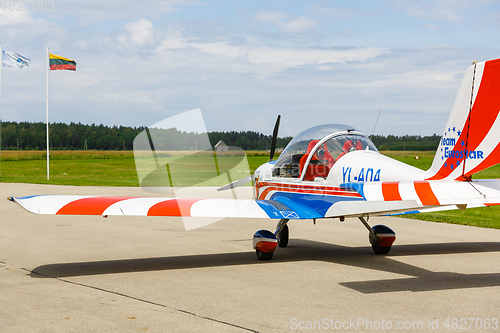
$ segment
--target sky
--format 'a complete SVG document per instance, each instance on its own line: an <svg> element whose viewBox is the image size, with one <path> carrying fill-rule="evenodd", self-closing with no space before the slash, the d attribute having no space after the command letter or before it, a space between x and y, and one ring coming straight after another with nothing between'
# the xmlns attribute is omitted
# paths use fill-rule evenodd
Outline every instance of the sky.
<svg viewBox="0 0 500 333"><path fill-rule="evenodd" d="M464 0L308 1L290 0L286 1L148 0L143 1L51 0L43 11L40 0L33 0L28 7L0 8L0 46L30 58L30 70L3 68L1 80L2 121L45 122L47 51L77 61L77 71L50 71L49 76L49 102L50 122L137 126L148 126L179 113L200 108L208 131L255 131L271 135L278 113L282 116L279 136L293 136L310 127L328 123L348 124L370 135L380 111L381 115L374 133L380 135L441 135L456 96L463 75L472 62L500 58L500 0Z"/></svg>

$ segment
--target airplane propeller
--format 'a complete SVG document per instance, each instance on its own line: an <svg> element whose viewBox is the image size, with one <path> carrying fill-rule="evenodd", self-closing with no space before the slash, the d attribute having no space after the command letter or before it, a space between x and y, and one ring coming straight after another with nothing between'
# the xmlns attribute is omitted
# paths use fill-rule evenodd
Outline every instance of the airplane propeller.
<svg viewBox="0 0 500 333"><path fill-rule="evenodd" d="M278 131L280 122L280 119L281 115L278 115L273 132L272 140L271 145L270 156L270 160L268 161L272 161L274 156L277 140Z"/></svg>
<svg viewBox="0 0 500 333"><path fill-rule="evenodd" d="M235 181L229 184L223 186L217 189L217 191L222 191L236 188L242 185L246 184L255 179L255 175L250 175L248 176L243 178ZM278 115L274 128L273 133L271 145L270 156L270 160L268 161L272 161L274 156L276 147L278 131L280 122L281 115Z"/></svg>

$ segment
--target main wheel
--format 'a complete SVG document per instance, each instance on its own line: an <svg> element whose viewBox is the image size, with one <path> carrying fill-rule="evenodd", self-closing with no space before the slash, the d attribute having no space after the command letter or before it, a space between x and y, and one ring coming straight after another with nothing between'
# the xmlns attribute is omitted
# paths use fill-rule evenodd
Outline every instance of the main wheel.
<svg viewBox="0 0 500 333"><path fill-rule="evenodd" d="M289 229L287 225L285 225L279 234L277 238L278 244L279 247L283 248L287 247L289 239Z"/></svg>
<svg viewBox="0 0 500 333"><path fill-rule="evenodd" d="M391 246L381 246L377 243L373 243L372 246L373 251L377 254L386 254L390 252L391 248Z"/></svg>
<svg viewBox="0 0 500 333"><path fill-rule="evenodd" d="M273 256L273 252L264 252L257 250L256 249L256 254L257 258L261 261L266 261L271 260Z"/></svg>
<svg viewBox="0 0 500 333"><path fill-rule="evenodd" d="M372 245L373 251L377 254L386 254L390 252L392 245L396 238L395 232L387 226L381 225L377 225L372 227L373 233L370 233L369 238Z"/></svg>

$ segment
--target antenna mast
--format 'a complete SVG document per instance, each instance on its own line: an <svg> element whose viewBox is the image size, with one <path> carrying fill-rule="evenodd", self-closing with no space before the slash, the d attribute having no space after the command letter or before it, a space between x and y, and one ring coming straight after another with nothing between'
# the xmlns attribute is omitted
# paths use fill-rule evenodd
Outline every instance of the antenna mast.
<svg viewBox="0 0 500 333"><path fill-rule="evenodd" d="M381 114L382 110L382 108L381 108L378 116L374 127L372 132L370 136L370 142L371 140L375 130Z"/></svg>

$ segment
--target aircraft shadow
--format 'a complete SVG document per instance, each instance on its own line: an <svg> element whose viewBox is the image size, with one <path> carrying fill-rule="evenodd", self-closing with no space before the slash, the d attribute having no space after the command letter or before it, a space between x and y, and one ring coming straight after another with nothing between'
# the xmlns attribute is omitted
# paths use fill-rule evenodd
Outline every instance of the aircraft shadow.
<svg viewBox="0 0 500 333"><path fill-rule="evenodd" d="M291 239L290 244L286 249L278 248L271 262L258 262L253 251L244 252L164 257L86 262L41 265L31 271L30 276L34 278L58 278L138 272L245 265L257 265L290 262L309 261L320 261L399 274L409 276L404 278L369 281L341 282L340 285L366 294L405 291L423 291L500 286L500 273L478 274L465 274L449 272L435 272L391 259L399 256L434 255L487 252L500 252L500 242L435 243L431 244L398 245L393 248L390 254L383 256L373 254L370 247L349 247L307 240Z"/></svg>

